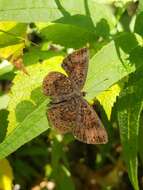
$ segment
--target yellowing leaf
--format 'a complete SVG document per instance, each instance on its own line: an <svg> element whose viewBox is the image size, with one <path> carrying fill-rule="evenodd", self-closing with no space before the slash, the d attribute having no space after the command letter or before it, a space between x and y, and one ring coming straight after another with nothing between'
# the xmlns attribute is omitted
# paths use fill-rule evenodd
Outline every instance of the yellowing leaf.
<svg viewBox="0 0 143 190"><path fill-rule="evenodd" d="M25 47L24 43L19 43L19 44L7 46L2 48L0 48L0 58L5 58L5 59L12 55L12 54L16 54L14 55L17 56L23 52L23 48Z"/></svg>
<svg viewBox="0 0 143 190"><path fill-rule="evenodd" d="M3 190L11 190L12 188L12 184L13 176L12 169L8 161L9 160L3 159L1 160L0 161L0 189Z"/></svg>
<svg viewBox="0 0 143 190"><path fill-rule="evenodd" d="M16 26L17 22L0 22L0 29L2 29L6 31L8 31L14 27ZM1 36L1 31L0 34Z"/></svg>
<svg viewBox="0 0 143 190"><path fill-rule="evenodd" d="M119 85L117 84L114 85L108 89L109 90L103 92L96 97L98 99L100 103L103 107L106 113L109 120L110 120L111 112L112 112L112 108L115 102L116 102L116 98L119 94L121 89Z"/></svg>

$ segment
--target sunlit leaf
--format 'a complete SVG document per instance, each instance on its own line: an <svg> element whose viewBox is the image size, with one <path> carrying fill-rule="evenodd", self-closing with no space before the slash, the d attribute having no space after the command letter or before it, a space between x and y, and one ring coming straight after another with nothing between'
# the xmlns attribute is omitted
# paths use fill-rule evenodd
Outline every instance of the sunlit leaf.
<svg viewBox="0 0 143 190"><path fill-rule="evenodd" d="M12 71L13 67L13 65L9 62L7 60L3 60L0 64L0 75L2 75L11 71Z"/></svg>
<svg viewBox="0 0 143 190"><path fill-rule="evenodd" d="M11 190L12 188L13 174L12 169L8 161L9 160L3 159L1 160L0 161L0 189L5 190Z"/></svg>
<svg viewBox="0 0 143 190"><path fill-rule="evenodd" d="M3 94L5 95L1 95L0 98L0 111L2 109L6 109L8 105L9 99L9 95L7 94Z"/></svg>
<svg viewBox="0 0 143 190"><path fill-rule="evenodd" d="M24 39L26 34L27 24L12 22L0 22L0 47L4 47L10 45L19 43L24 41ZM1 5L1 1L0 3Z"/></svg>
<svg viewBox="0 0 143 190"><path fill-rule="evenodd" d="M28 0L22 1L17 0L13 1L4 0L0 0L0 20L13 20L27 23L40 21L41 22L56 21L54 20L60 19L59 22L63 22L66 23L68 22L77 23L84 26L85 27L87 26L87 22L85 23L82 19L82 21L78 19L73 17L75 16L82 15L89 18L91 24L95 24L101 20L102 19L106 19L110 26L111 27L115 26L116 22L116 20L111 7L103 4L98 3L93 0L89 1L85 0L86 1L80 0L76 1L68 0L51 0L45 1L41 0L37 1Z"/></svg>
<svg viewBox="0 0 143 190"><path fill-rule="evenodd" d="M107 115L107 117L110 121L111 111L112 113L112 108L114 104L116 101L116 99L119 94L121 89L119 85L117 84L115 85L114 85L105 91L100 94L96 97L99 101L100 103L103 107Z"/></svg>
<svg viewBox="0 0 143 190"><path fill-rule="evenodd" d="M85 46L86 46L87 43L92 43L96 41L97 40L97 36L96 36L95 32L91 32L88 28L84 28L72 25L56 23L49 23L51 24L46 24L44 28L43 26L39 31L40 32L39 35L43 40L47 41L51 41L56 44L60 44L61 46L79 48ZM38 24L37 26L39 26ZM69 37L70 35L70 39Z"/></svg>
<svg viewBox="0 0 143 190"><path fill-rule="evenodd" d="M49 128L48 123L46 116L46 106L48 103L48 99L43 95L41 87L42 81L44 76L49 72L53 70L62 71L60 67L60 63L63 58L60 56L56 56L46 60L42 63L36 63L33 65L27 67L28 72L29 76L21 72L18 73L13 82L13 85L10 96L10 100L8 108L9 112L9 118L8 116L9 121L7 137L5 139L0 145L0 157L4 157L15 150L22 145L35 137L44 131Z"/></svg>
<svg viewBox="0 0 143 190"><path fill-rule="evenodd" d="M20 44L5 46L7 47L0 48L0 58L4 58L2 59L6 58L5 59L11 56L12 55L19 56L17 55L22 54L23 50L23 49L25 46L25 44L23 43L18 43Z"/></svg>
<svg viewBox="0 0 143 190"><path fill-rule="evenodd" d="M137 47L138 43L135 36L133 34L129 33L121 33L121 35L114 40L116 41L112 41L107 44L107 45L103 46L100 50L93 55L90 60L88 74L86 82L84 87L84 91L87 92L86 97L86 99L90 101L92 99L96 96L103 91L104 91L110 87L124 77L135 71L137 69L143 65L142 62L142 57L141 59L142 51L139 46L139 52L138 50L132 51ZM137 55L134 53L138 53L138 61L136 60L134 55ZM127 47L127 41L128 39L130 44L128 48Z"/></svg>

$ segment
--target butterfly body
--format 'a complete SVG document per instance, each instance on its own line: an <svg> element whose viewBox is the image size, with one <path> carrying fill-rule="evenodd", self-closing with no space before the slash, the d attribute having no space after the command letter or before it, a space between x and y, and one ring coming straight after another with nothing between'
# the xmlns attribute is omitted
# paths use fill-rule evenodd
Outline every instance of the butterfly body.
<svg viewBox="0 0 143 190"><path fill-rule="evenodd" d="M64 133L71 132L78 140L88 144L104 144L108 142L108 137L105 129L101 121L91 106L87 102L83 97L85 93L81 91L85 82L87 74L88 62L88 52L87 48L82 48L67 56L63 61L62 66L66 72L68 76L58 72L51 72L44 78L43 83L43 88L44 94L51 97L51 105L47 111L47 116L49 121L59 132Z"/></svg>

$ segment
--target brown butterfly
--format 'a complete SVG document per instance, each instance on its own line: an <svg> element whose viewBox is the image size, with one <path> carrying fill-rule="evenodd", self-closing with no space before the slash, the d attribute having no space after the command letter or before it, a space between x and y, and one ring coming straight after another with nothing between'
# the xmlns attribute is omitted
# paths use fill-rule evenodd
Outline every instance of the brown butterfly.
<svg viewBox="0 0 143 190"><path fill-rule="evenodd" d="M68 55L63 61L62 66L66 72L68 76L65 75L59 72L51 72L44 78L43 83L43 90L45 95L50 96L52 100L50 108L48 108L47 113L47 117L50 122L59 132L64 133L71 132L78 140L88 144L104 144L108 142L108 137L105 129L101 121L94 110L88 103L87 101L83 99L83 92L80 91L83 87L86 79L88 67L88 57L89 57L87 48L82 48Z"/></svg>

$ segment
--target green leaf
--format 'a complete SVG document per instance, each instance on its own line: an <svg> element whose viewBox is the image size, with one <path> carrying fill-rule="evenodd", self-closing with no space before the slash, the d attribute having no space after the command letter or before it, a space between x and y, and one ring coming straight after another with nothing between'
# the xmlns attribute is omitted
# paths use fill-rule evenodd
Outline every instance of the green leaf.
<svg viewBox="0 0 143 190"><path fill-rule="evenodd" d="M103 107L106 113L108 120L110 120L111 112L112 112L112 108L114 104L116 101L116 99L119 94L121 89L119 85L117 84L114 85L108 89L109 90L103 92L96 97L100 103Z"/></svg>
<svg viewBox="0 0 143 190"><path fill-rule="evenodd" d="M0 22L0 47L4 47L10 45L19 43L24 41L24 38L26 34L27 24L22 23L10 22Z"/></svg>
<svg viewBox="0 0 143 190"><path fill-rule="evenodd" d="M142 62L142 52L139 47L137 51L132 51L137 47L138 43L134 35L130 33L121 33L115 40L110 42L106 45L101 48L90 60L88 74L85 85L83 90L87 93L85 98L89 101L103 91L107 89L124 77L135 71L137 69L143 65ZM138 53L138 59L139 60L135 61L134 56L135 58L136 53ZM127 49L126 46L127 43L131 43Z"/></svg>
<svg viewBox="0 0 143 190"><path fill-rule="evenodd" d="M134 74L132 77L134 78L130 78L129 84L122 93L118 103L118 116L120 132L122 146L123 148L123 153L125 161L127 166L129 177L133 186L135 190L139 190L138 183L138 148L139 128L139 121L140 115L143 105L143 90L141 87L143 80L142 81L141 76L140 74L140 78L139 75L135 77Z"/></svg>
<svg viewBox="0 0 143 190"><path fill-rule="evenodd" d="M46 27L37 27L42 29L38 30L40 31L40 37L42 37L42 39L47 41L51 41L56 44L60 44L62 46L68 47L79 48L84 46L88 43L94 43L97 39L97 35L96 37L95 32L91 32L88 28L83 28L72 25L55 23L52 23L44 25ZM70 39L69 37L70 35Z"/></svg>
<svg viewBox="0 0 143 190"><path fill-rule="evenodd" d="M10 98L9 107L8 105L9 114L8 118L9 122L7 135L3 142L0 145L0 158L7 156L9 154L25 143L29 141L35 137L49 128L48 122L46 116L46 106L49 100L43 95L41 87L42 81L44 76L49 72L53 70L62 71L59 65L62 59L62 56L57 56L45 60L42 64L36 63L32 65L27 67L27 69L29 76L21 72L18 73L13 82Z"/></svg>
<svg viewBox="0 0 143 190"><path fill-rule="evenodd" d="M141 12L141 13L137 15L135 24L134 28L134 32L138 33L139 35L143 36L143 21L142 23L143 17L143 12Z"/></svg>
<svg viewBox="0 0 143 190"><path fill-rule="evenodd" d="M4 0L0 0L0 20L7 20L5 21L12 20L22 22L38 22L36 21L45 22L54 21L58 19L63 19L61 20L65 22L68 20L73 23L74 21L74 23L78 21L79 24L79 21L75 18L70 18L76 15L83 15L91 18L93 23L94 24L98 22L103 18L107 20L107 21L111 27L115 26L115 16L113 15L113 11L111 7L103 4L102 5L98 3L93 0L88 1L86 0L80 0L76 1L70 0L51 0L45 1L41 0L37 1L28 0L22 1L16 0L12 1ZM86 24L84 24L84 27L86 27Z"/></svg>
<svg viewBox="0 0 143 190"><path fill-rule="evenodd" d="M24 65L37 64L38 61L42 62L43 61L49 59L53 57L54 58L56 56L62 56L66 54L62 52L60 52L48 51L48 53L46 49L46 51L42 51L42 50L36 47L30 47L29 51L25 53L23 57L24 63Z"/></svg>
<svg viewBox="0 0 143 190"><path fill-rule="evenodd" d="M139 13L143 11L143 1L141 0L137 3L139 3L138 7L138 11Z"/></svg>
<svg viewBox="0 0 143 190"><path fill-rule="evenodd" d="M143 165L143 147L142 149L143 145L143 113L142 111L140 118L140 123L139 136L139 140L138 144L139 150L139 155L142 163Z"/></svg>
<svg viewBox="0 0 143 190"><path fill-rule="evenodd" d="M9 119L9 123L7 136L0 146L0 158L6 156L12 152L44 131L49 128L45 113L46 107L48 100L42 95L41 86L43 78L47 73L53 70L63 72L59 64L62 62L62 57L56 56L49 58L47 52L47 59L41 64L36 62L41 59L46 59L46 54L41 52L40 53L40 49L38 54L38 50L35 56L34 53L29 53L29 59L25 57L25 61L27 61L27 70L30 76L25 75L25 74L20 72L15 78L13 82L11 97L8 109L10 113L8 119ZM123 42L118 44L114 41L112 41L105 46L99 51L90 59L88 75L84 90L87 94L86 99L90 101L100 92L105 90L121 79L126 76L130 73L136 70L142 63L139 57L137 63L129 57L130 53L136 44L135 41L134 36L132 37L134 40L130 44L131 48L124 52L124 43L129 39L131 40L130 34L127 33L118 38L118 41ZM120 50L117 53L117 47ZM106 56L109 59L105 59ZM129 61L132 60L133 63Z"/></svg>
<svg viewBox="0 0 143 190"><path fill-rule="evenodd" d="M7 120L9 112L7 110L3 109L1 110L0 111L0 143L3 141L6 135L7 131L8 124L8 120Z"/></svg>

